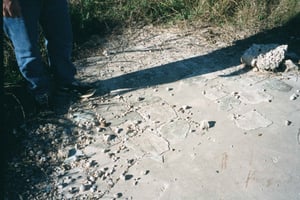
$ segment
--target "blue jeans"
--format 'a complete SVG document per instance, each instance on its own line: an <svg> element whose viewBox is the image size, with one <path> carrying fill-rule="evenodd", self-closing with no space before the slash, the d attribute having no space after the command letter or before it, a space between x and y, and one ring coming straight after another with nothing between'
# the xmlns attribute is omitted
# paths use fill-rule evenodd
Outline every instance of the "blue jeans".
<svg viewBox="0 0 300 200"><path fill-rule="evenodd" d="M30 90L35 94L42 94L50 92L50 84L53 76L55 83L63 85L73 82L76 71L75 66L71 63L72 41L72 35L71 24L68 9L68 4L66 0L19 0L22 12L22 17L16 18L12 18L4 17L3 21L4 27L4 31L13 43L15 53L19 68L21 73L28 82ZM42 60L41 54L38 41L39 39L39 24L42 29L45 37L48 59L51 75L50 74Z"/></svg>

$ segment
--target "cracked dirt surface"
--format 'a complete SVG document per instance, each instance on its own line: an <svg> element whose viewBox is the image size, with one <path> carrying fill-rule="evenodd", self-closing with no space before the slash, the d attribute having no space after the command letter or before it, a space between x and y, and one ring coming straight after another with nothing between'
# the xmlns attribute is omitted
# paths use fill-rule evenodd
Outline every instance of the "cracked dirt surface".
<svg viewBox="0 0 300 200"><path fill-rule="evenodd" d="M15 187L15 196L21 199L194 199L300 199L300 161L299 156L300 102L300 90L299 71L280 73L265 73L255 72L240 64L240 57L245 49L251 45L251 37L245 39L238 33L225 35L221 30L205 28L201 31L178 28L168 28L146 27L139 30L129 31L112 39L104 47L104 54L77 61L79 79L97 85L97 94L91 98L73 102L59 108L56 114L36 119L24 128L27 135L24 141L24 151L9 164L24 182L22 191ZM244 42L235 44L236 36ZM296 95L296 99L290 100L290 95ZM63 100L58 98L58 104Z"/></svg>

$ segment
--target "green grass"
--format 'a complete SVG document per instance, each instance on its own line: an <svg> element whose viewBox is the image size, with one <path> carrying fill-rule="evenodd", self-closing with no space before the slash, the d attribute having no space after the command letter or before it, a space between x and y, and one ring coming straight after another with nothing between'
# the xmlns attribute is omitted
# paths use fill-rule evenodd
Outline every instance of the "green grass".
<svg viewBox="0 0 300 200"><path fill-rule="evenodd" d="M260 30L266 29L282 25L292 17L296 15L300 12L300 0L205 0L70 0L70 12L72 21L74 36L74 41L75 47L88 39L92 34L102 35L111 33L115 29L134 26L141 26L149 24L162 24L175 23L184 21L193 22L201 22L219 26L233 25L242 28L254 28ZM6 39L4 48L5 72L5 80L9 82L15 82L21 78L16 65L11 45ZM45 49L42 54L45 55Z"/></svg>

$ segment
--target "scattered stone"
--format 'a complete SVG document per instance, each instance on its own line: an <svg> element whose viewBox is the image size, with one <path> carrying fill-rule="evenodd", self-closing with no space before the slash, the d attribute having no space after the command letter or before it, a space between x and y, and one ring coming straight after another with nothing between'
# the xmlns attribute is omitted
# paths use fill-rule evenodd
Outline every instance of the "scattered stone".
<svg viewBox="0 0 300 200"><path fill-rule="evenodd" d="M277 157L273 157L272 160L274 164L278 163L279 162L279 158Z"/></svg>
<svg viewBox="0 0 300 200"><path fill-rule="evenodd" d="M142 97L138 97L137 101L138 99L138 101L142 101L146 98Z"/></svg>
<svg viewBox="0 0 300 200"><path fill-rule="evenodd" d="M133 183L134 187L135 186L138 184L138 180L135 180Z"/></svg>
<svg viewBox="0 0 300 200"><path fill-rule="evenodd" d="M107 127L108 125L108 124L105 119L101 118L103 119L100 119L100 127L103 128Z"/></svg>
<svg viewBox="0 0 300 200"><path fill-rule="evenodd" d="M285 71L286 72L288 72L298 70L298 66L295 64L294 64L292 60L285 60L284 64L286 68Z"/></svg>
<svg viewBox="0 0 300 200"><path fill-rule="evenodd" d="M122 193L116 193L115 195L114 193L114 198L118 198L122 197Z"/></svg>
<svg viewBox="0 0 300 200"><path fill-rule="evenodd" d="M112 188L114 185L114 183L112 179L110 179L112 178L108 179L107 184Z"/></svg>
<svg viewBox="0 0 300 200"><path fill-rule="evenodd" d="M150 170L145 170L141 172L142 175L146 175L149 174Z"/></svg>
<svg viewBox="0 0 300 200"><path fill-rule="evenodd" d="M126 177L125 174L121 174L119 178L124 181L126 181Z"/></svg>
<svg viewBox="0 0 300 200"><path fill-rule="evenodd" d="M105 142L110 142L116 138L117 136L114 134L105 134L104 133L103 138Z"/></svg>
<svg viewBox="0 0 300 200"><path fill-rule="evenodd" d="M94 176L90 176L89 175L88 180L92 182L92 183L96 181L94 180L96 180Z"/></svg>
<svg viewBox="0 0 300 200"><path fill-rule="evenodd" d="M122 132L121 131L124 129L120 128L117 127L117 129L116 127L114 132L118 134Z"/></svg>
<svg viewBox="0 0 300 200"><path fill-rule="evenodd" d="M109 149L102 149L103 154L104 153L107 153L111 150Z"/></svg>
<svg viewBox="0 0 300 200"><path fill-rule="evenodd" d="M294 95L293 93L290 97L291 102L292 101L297 99L298 95L294 93Z"/></svg>
<svg viewBox="0 0 300 200"><path fill-rule="evenodd" d="M135 160L133 159L129 159L127 160L128 166L132 166L133 165Z"/></svg>
<svg viewBox="0 0 300 200"><path fill-rule="evenodd" d="M78 193L78 188L74 187L70 187L69 189L69 193L72 194L76 193L77 191Z"/></svg>
<svg viewBox="0 0 300 200"><path fill-rule="evenodd" d="M64 185L62 184L60 184L56 187L60 190L63 189Z"/></svg>
<svg viewBox="0 0 300 200"><path fill-rule="evenodd" d="M202 130L206 130L206 131L210 128L210 124L209 124L208 120L202 120L200 123L200 127L198 127Z"/></svg>
<svg viewBox="0 0 300 200"><path fill-rule="evenodd" d="M95 162L94 160L90 160L86 163L86 167L89 167L87 168L94 166Z"/></svg>
<svg viewBox="0 0 300 200"><path fill-rule="evenodd" d="M90 192L94 193L95 192L97 191L97 187L98 186L94 185L90 188Z"/></svg>
<svg viewBox="0 0 300 200"><path fill-rule="evenodd" d="M83 184L81 186L80 184L79 191L82 192L83 192L87 190L88 189L87 185Z"/></svg>
<svg viewBox="0 0 300 200"><path fill-rule="evenodd" d="M285 123L286 127L287 126L291 125L292 122L288 120L286 120Z"/></svg>
<svg viewBox="0 0 300 200"><path fill-rule="evenodd" d="M181 107L185 110L191 109L193 107L186 105L184 105Z"/></svg>
<svg viewBox="0 0 300 200"><path fill-rule="evenodd" d="M71 163L78 160L79 158L84 157L84 153L82 151L75 148L71 149L70 149L68 154L68 158L65 159L64 163Z"/></svg>
<svg viewBox="0 0 300 200"><path fill-rule="evenodd" d="M174 89L169 87L168 87L167 86L166 91L172 91Z"/></svg>

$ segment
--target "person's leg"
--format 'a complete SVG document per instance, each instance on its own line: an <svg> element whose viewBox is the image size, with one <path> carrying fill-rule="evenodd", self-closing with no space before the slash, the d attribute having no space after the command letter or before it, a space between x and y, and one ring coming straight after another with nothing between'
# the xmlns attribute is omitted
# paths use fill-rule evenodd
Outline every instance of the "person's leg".
<svg viewBox="0 0 300 200"><path fill-rule="evenodd" d="M86 97L94 94L95 90L91 85L83 84L75 80L76 69L71 60L72 46L73 41L72 34L72 30L70 18L68 10L68 4L66 0L43 0L44 4L42 9L40 22L45 34L49 60L50 66L53 72L57 87L58 91L69 92L76 92Z"/></svg>
<svg viewBox="0 0 300 200"><path fill-rule="evenodd" d="M72 31L70 19L68 11L68 4L66 0L44 0L41 15L40 22L42 26L45 35L46 41L47 50L48 50L49 63L55 79L56 83L60 85L69 84L75 80L74 77L76 73L76 69L71 61L72 45Z"/></svg>
<svg viewBox="0 0 300 200"><path fill-rule="evenodd" d="M38 23L40 14L41 2L40 0L19 0L21 5L22 13L22 17L18 18L8 18L4 17L4 28L5 32L13 43L15 53L16 57L19 67L20 71L24 77L29 83L29 87L34 96L40 96L48 93L49 91L50 81L41 58L38 42Z"/></svg>

